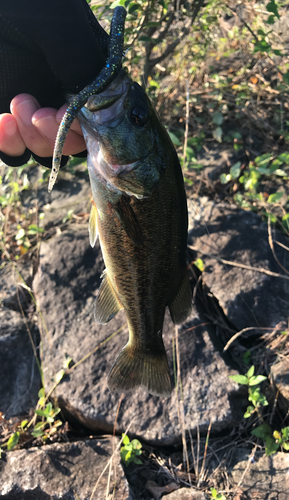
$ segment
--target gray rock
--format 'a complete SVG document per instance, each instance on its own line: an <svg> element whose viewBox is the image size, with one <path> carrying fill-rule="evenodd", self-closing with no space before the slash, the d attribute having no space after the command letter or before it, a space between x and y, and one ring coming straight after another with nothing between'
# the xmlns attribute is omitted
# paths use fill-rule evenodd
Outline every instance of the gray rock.
<svg viewBox="0 0 289 500"><path fill-rule="evenodd" d="M4 500L89 500L98 479L103 472L113 452L112 439L106 439L100 440L93 439L84 441L47 445L37 448L8 452L0 463L0 497ZM119 500L129 500L128 484L125 479L119 460L119 452L115 453L111 469L108 467L99 481L93 497L94 500L103 500L106 496L107 487L109 478L108 494L111 494L115 486L115 498ZM114 450L118 441L115 437Z"/></svg>
<svg viewBox="0 0 289 500"><path fill-rule="evenodd" d="M260 457L256 456L256 460L252 461L250 457L245 460L238 462L232 469L231 474L234 484L238 485L241 481L240 485L243 491L247 493L247 498L257 500L287 500L289 488L289 455L281 452L279 452L268 457L264 455ZM244 458L248 454L245 452Z"/></svg>
<svg viewBox="0 0 289 500"><path fill-rule="evenodd" d="M93 304L100 282L100 276L103 270L103 264L98 244L95 249L90 249L87 230L73 234L68 232L41 244L39 266L33 285L38 304L46 321L50 339L43 333L43 365L47 391L52 385L53 374L62 369L64 356L69 354L77 364L86 354L92 353L66 377L57 388L56 392L60 406L69 418L74 418L93 430L112 431L121 394L112 393L107 386L107 377L109 370L117 355L128 340L128 334L124 313L120 311L114 319L105 326L99 325L93 320ZM179 328L179 347L181 363L181 380L184 398L185 429L195 430L198 424L201 430L205 429L211 420L215 430L220 430L236 423L243 415L242 401L236 401L238 386L229 379L228 375L234 373L227 366L210 339L208 325L202 323L195 309L188 321ZM144 390L140 389L123 397L119 410L116 428L119 433L131 425L129 432L138 435L151 442L169 444L180 442L182 427L179 417L179 407L178 396L175 389L169 399L150 396ZM175 331L167 315L163 335L169 361L172 378L174 373L172 341ZM104 340L122 327L119 333L105 344Z"/></svg>
<svg viewBox="0 0 289 500"><path fill-rule="evenodd" d="M27 326L19 313L0 306L0 362L1 372L0 395L0 411L8 418L27 412L36 405L38 398L38 392L40 388L40 377L27 329L28 325L36 347L39 342L39 337L38 332L32 324L28 321Z"/></svg>
<svg viewBox="0 0 289 500"><path fill-rule="evenodd" d="M222 204L217 205L206 198L201 198L198 202L190 202L189 207L190 223L189 244L197 249L198 256L204 260L205 268L203 275L203 280L217 300L228 318L238 330L248 327L273 327L282 320L287 321L288 313L289 281L251 270L241 268L222 263L211 256L257 268L263 268L276 273L285 274L276 262L269 245L267 227L257 214ZM285 268L289 270L289 252L275 244L275 251L279 261ZM284 239L276 231L275 238L284 243Z"/></svg>
<svg viewBox="0 0 289 500"><path fill-rule="evenodd" d="M206 500L207 498L205 494L201 491L194 490L193 488L182 488L180 489L175 491L169 494L164 497L166 500Z"/></svg>

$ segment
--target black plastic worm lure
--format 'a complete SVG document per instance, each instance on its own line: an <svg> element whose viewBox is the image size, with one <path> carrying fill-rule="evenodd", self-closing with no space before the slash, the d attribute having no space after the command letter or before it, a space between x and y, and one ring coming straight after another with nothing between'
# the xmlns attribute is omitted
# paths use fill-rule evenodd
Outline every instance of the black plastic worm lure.
<svg viewBox="0 0 289 500"><path fill-rule="evenodd" d="M85 87L79 94L74 97L66 111L59 127L54 148L52 168L49 183L48 191L51 192L55 183L59 171L63 148L67 135L72 123L80 110L86 103L90 96L100 93L115 77L121 67L124 39L124 27L126 14L126 10L122 7L118 7L114 10L111 23L110 34L108 49L108 57L104 68L93 82Z"/></svg>

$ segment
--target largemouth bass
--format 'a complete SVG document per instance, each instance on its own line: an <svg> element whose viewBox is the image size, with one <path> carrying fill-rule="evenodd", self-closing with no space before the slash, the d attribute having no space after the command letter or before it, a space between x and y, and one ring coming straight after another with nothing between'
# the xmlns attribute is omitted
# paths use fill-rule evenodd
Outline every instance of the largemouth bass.
<svg viewBox="0 0 289 500"><path fill-rule="evenodd" d="M175 149L151 102L141 87L130 79L124 69L103 93L90 97L78 115L86 142L88 154L87 161L94 202L91 213L89 227L91 244L94 245L98 234L106 268L96 301L95 320L103 325L111 320L121 308L125 310L129 331L129 339L110 370L108 384L112 390L127 391L142 385L151 395L170 396L171 384L167 358L162 337L162 331L165 311L168 306L173 323L180 324L187 318L191 310L192 298L186 264L187 228L188 220L186 198L181 168Z"/></svg>

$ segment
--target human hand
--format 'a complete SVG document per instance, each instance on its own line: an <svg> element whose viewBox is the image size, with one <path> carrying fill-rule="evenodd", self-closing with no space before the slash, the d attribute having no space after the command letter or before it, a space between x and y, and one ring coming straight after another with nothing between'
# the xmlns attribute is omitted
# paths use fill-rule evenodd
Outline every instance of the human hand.
<svg viewBox="0 0 289 500"><path fill-rule="evenodd" d="M12 156L21 156L27 148L39 157L51 157L53 154L54 145L59 125L68 105L64 105L58 110L51 108L41 108L37 100L32 96L28 94L19 94L12 100L10 105L11 113L6 113L0 114L0 150L7 155ZM78 120L75 120L68 134L64 147L64 155L73 155L84 151L86 147Z"/></svg>

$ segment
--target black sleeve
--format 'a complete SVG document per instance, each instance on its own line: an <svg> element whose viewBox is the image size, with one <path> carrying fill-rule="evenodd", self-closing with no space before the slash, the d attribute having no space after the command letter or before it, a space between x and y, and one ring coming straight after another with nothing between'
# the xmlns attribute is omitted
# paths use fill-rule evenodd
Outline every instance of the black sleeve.
<svg viewBox="0 0 289 500"><path fill-rule="evenodd" d="M98 23L85 0L1 0L0 5L0 113L9 112L11 100L20 93L30 93L40 102L41 107L53 107L58 108L66 102L66 93L77 93L99 73L105 63L108 36ZM6 164L24 164L31 153L27 150L22 157L8 157L0 152L0 157ZM46 166L51 166L51 159L46 158L42 160L36 159Z"/></svg>

